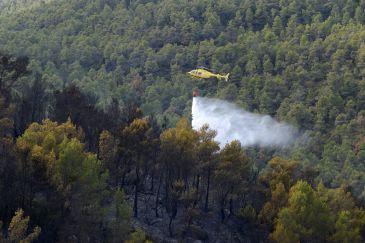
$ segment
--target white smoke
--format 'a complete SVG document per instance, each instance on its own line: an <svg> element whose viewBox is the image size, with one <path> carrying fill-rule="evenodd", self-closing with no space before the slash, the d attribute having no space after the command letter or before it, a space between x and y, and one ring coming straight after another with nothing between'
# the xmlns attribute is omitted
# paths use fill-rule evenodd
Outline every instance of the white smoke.
<svg viewBox="0 0 365 243"><path fill-rule="evenodd" d="M231 103L216 99L201 97L193 97L192 114L192 127L196 130L200 129L204 124L208 124L210 128L217 131L217 136L215 140L219 142L221 147L234 140L239 140L244 147L251 146L259 146L263 147L270 146L283 147L288 146L293 143L296 137L297 130L288 124L282 123L276 121L268 115L260 115L248 112Z"/></svg>

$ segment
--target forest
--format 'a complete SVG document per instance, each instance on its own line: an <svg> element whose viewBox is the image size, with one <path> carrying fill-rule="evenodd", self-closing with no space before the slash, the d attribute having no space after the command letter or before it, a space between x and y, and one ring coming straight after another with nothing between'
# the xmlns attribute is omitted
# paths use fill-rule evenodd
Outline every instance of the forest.
<svg viewBox="0 0 365 243"><path fill-rule="evenodd" d="M0 243L25 242L123 242L130 243L177 242L365 242L365 0L67 0L1 0L0 8ZM205 96L229 101L250 112L267 115L296 127L307 139L288 148L251 146L245 148L236 139L222 146L216 140L217 132L206 125L195 131L191 125L192 91L197 89ZM220 82L214 79L197 82L186 73L200 66L205 66L222 73L230 73L230 82Z"/></svg>

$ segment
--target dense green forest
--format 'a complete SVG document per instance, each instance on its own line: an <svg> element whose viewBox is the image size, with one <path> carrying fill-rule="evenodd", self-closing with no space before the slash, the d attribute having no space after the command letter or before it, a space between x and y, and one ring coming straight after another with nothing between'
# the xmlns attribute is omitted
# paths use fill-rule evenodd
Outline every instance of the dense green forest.
<svg viewBox="0 0 365 243"><path fill-rule="evenodd" d="M134 0L47 0L6 0L0 3L0 242L170 242L177 240L184 242L340 242L365 242L365 89L365 0L359 0ZM217 133L206 126L197 131L190 128L192 92L199 88L204 95L230 101L251 112L270 115L299 128L306 141L285 149L253 147L243 148L238 141L233 141L222 148L214 140ZM196 81L185 73L198 66L205 66L223 73L231 73L229 83L215 80Z"/></svg>

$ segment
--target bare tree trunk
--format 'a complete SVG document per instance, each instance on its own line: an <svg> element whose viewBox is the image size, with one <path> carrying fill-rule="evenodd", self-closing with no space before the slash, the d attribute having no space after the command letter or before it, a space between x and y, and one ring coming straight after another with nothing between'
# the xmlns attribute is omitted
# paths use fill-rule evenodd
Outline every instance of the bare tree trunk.
<svg viewBox="0 0 365 243"><path fill-rule="evenodd" d="M224 205L224 199L222 199L220 203L220 207L221 221L223 223L225 218Z"/></svg>
<svg viewBox="0 0 365 243"><path fill-rule="evenodd" d="M158 206L159 198L160 190L162 182L162 177L161 175L159 182L159 184L156 197L155 204L155 216L158 217L159 217L158 212Z"/></svg>
<svg viewBox="0 0 365 243"><path fill-rule="evenodd" d="M200 180L200 176L198 173L197 177L196 190L196 197L194 201L194 208L197 204L199 199L199 190Z"/></svg>
<svg viewBox="0 0 365 243"><path fill-rule="evenodd" d="M205 208L204 206L206 213L208 210L208 204L209 196L210 184L211 170L209 166L208 170L207 185L206 195L205 200Z"/></svg>
<svg viewBox="0 0 365 243"><path fill-rule="evenodd" d="M154 170L152 170L151 179L151 184L150 191L153 192L154 190Z"/></svg>
<svg viewBox="0 0 365 243"><path fill-rule="evenodd" d="M172 232L173 234L172 229L172 225L173 217L170 216L169 227L169 233L171 238L173 236Z"/></svg>
<svg viewBox="0 0 365 243"><path fill-rule="evenodd" d="M233 200L231 196L229 203L230 205L229 204L230 208L230 215L233 215Z"/></svg>
<svg viewBox="0 0 365 243"><path fill-rule="evenodd" d="M228 191L221 197L220 202L220 207L221 221L223 224L225 217L225 202L227 197L229 193L229 191Z"/></svg>
<svg viewBox="0 0 365 243"><path fill-rule="evenodd" d="M120 168L122 171L122 176L121 187L124 188L125 184L125 180L127 172L127 169L128 163L123 163L122 159L120 157L122 156L119 156L118 167L118 171L117 178L119 175ZM119 183L118 184L119 186Z"/></svg>
<svg viewBox="0 0 365 243"><path fill-rule="evenodd" d="M138 216L138 192L139 178L140 180L139 175L139 169L137 165L136 170L136 174L135 187L134 204L133 211L134 209L134 217L137 218Z"/></svg>
<svg viewBox="0 0 365 243"><path fill-rule="evenodd" d="M124 170L123 169L122 179L122 183L121 187L123 188L125 185L125 180L127 172Z"/></svg>
<svg viewBox="0 0 365 243"><path fill-rule="evenodd" d="M229 202L229 209L230 215L233 215L233 200L232 196L233 190L233 185L231 188L231 194Z"/></svg>
<svg viewBox="0 0 365 243"><path fill-rule="evenodd" d="M152 171L151 176L151 186L150 191L152 192L154 191L154 187L155 183L154 182L155 176L157 177L159 176L154 174L156 174L156 165L157 163L156 158L157 156L155 151L154 156L153 163L153 167L151 171Z"/></svg>

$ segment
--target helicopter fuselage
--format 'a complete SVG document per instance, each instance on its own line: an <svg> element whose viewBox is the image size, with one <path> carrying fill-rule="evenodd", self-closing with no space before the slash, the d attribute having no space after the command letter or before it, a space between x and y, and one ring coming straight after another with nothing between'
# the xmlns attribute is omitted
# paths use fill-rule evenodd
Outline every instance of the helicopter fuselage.
<svg viewBox="0 0 365 243"><path fill-rule="evenodd" d="M216 74L211 72L204 69L194 69L187 73L196 78L204 79L208 79L214 77L218 78L219 79L225 79L223 80L228 81L229 74L225 75Z"/></svg>

